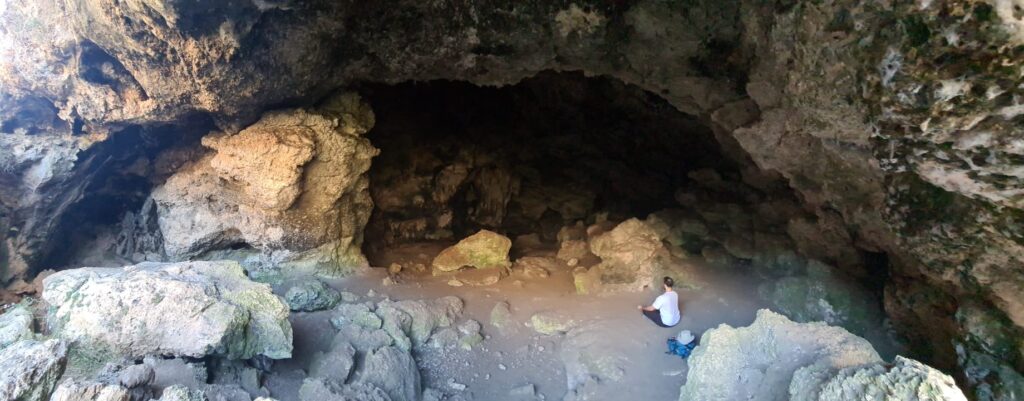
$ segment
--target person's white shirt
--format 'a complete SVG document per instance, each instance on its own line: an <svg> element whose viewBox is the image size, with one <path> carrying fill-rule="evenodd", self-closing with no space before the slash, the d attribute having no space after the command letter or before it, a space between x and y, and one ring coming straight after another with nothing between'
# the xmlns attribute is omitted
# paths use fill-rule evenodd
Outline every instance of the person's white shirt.
<svg viewBox="0 0 1024 401"><path fill-rule="evenodd" d="M669 291L657 297L652 306L659 311L662 322L663 323L668 326L674 326L680 321L680 314L678 306L678 294L674 291Z"/></svg>

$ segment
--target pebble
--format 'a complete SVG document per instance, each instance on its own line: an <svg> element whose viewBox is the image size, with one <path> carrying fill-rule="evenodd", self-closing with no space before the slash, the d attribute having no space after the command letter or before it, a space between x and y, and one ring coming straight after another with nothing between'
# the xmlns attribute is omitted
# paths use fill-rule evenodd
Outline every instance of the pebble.
<svg viewBox="0 0 1024 401"><path fill-rule="evenodd" d="M456 279L452 279L446 283L450 286L456 287L460 287L464 285L460 280Z"/></svg>
<svg viewBox="0 0 1024 401"><path fill-rule="evenodd" d="M504 364L503 364L498 364L498 368L503 371L508 369L507 368Z"/></svg>

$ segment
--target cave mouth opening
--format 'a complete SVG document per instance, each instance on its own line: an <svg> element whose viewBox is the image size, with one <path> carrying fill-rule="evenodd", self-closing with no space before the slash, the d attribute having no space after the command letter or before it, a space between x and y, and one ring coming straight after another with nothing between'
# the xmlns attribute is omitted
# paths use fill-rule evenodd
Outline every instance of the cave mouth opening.
<svg viewBox="0 0 1024 401"><path fill-rule="evenodd" d="M620 220L677 206L676 191L692 185L694 172L713 171L725 178L739 180L739 167L723 154L712 130L700 118L681 112L654 94L607 77L588 78L579 73L547 72L505 88L481 87L462 82L442 81L365 86L358 89L375 109L377 125L366 135L381 152L370 169L370 188L375 207L365 234L364 251L373 265L382 265L381 253L391 245L420 241L454 241L486 228L512 238L534 234L544 243L554 242L560 228L581 221L592 224L597 216Z"/></svg>

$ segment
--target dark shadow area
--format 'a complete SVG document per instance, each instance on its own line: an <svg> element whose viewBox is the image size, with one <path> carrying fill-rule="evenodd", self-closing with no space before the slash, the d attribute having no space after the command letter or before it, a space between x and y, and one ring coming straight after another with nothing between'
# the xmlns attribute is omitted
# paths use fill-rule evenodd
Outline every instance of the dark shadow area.
<svg viewBox="0 0 1024 401"><path fill-rule="evenodd" d="M379 247L404 241L460 238L484 227L511 236L537 232L543 240L553 240L560 227L602 213L629 218L677 205L673 192L689 185L688 172L710 168L725 176L738 176L737 168L722 153L712 131L696 117L680 112L659 97L611 78L587 78L578 73L545 73L512 86L500 88L478 87L467 83L443 81L366 86L358 89L371 102L378 123L367 136L381 151L370 171L371 190L376 207L367 230L367 250L371 257Z"/></svg>

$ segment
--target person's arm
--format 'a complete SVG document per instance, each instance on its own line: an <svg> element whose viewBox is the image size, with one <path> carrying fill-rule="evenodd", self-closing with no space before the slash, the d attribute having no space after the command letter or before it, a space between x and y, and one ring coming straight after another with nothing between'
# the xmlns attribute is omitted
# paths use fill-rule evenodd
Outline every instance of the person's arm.
<svg viewBox="0 0 1024 401"><path fill-rule="evenodd" d="M638 305L638 309L640 310L647 311L654 311L658 309L653 306L642 306Z"/></svg>
<svg viewBox="0 0 1024 401"><path fill-rule="evenodd" d="M659 296L654 302L653 305L649 306L638 306L638 309L645 311L653 311L658 310L662 307L664 302L663 298Z"/></svg>

